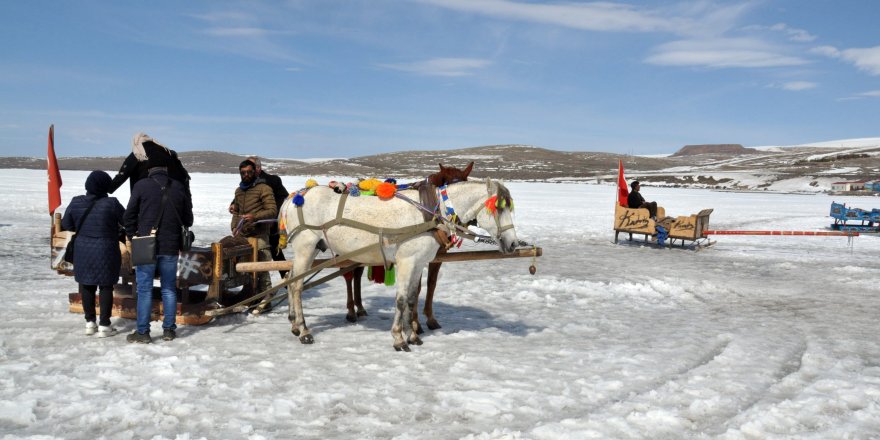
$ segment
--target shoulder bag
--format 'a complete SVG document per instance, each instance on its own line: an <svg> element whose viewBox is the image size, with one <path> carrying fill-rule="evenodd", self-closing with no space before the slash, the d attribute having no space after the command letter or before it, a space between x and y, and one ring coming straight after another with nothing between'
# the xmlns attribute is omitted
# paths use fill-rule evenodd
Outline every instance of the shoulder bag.
<svg viewBox="0 0 880 440"><path fill-rule="evenodd" d="M166 187L162 187L162 201L159 215L154 226L151 230L150 235L139 237L133 237L131 241L132 246L131 251L131 265L136 266L150 264L155 264L156 260L156 234L160 225L161 219L164 213L167 198L166 191Z"/></svg>

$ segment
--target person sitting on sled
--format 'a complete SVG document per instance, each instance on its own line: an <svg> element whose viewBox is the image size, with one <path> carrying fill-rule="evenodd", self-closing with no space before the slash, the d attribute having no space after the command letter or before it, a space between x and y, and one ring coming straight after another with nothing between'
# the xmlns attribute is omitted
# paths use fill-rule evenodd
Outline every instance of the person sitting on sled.
<svg viewBox="0 0 880 440"><path fill-rule="evenodd" d="M628 196L627 203L629 208L644 208L648 209L650 217L656 221L657 211L657 202L646 202L640 193L640 183L636 180L630 183L632 189Z"/></svg>

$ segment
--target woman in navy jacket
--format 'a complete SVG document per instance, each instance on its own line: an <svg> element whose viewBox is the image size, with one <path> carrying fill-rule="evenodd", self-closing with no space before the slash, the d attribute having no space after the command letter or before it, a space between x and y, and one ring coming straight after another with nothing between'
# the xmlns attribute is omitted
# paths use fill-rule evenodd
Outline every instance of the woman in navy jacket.
<svg viewBox="0 0 880 440"><path fill-rule="evenodd" d="M62 229L75 231L90 205L95 204L82 223L81 229L76 231L76 237L74 253L74 265L75 279L79 284L86 323L85 333L89 335L97 333L99 338L115 335L117 330L112 327L110 319L113 301L113 287L118 280L121 263L121 255L119 245L119 232L125 209L115 197L107 197L113 179L105 172L96 170L89 175L85 183L86 195L74 197L67 208L62 221ZM99 288L100 320L96 327L95 293Z"/></svg>

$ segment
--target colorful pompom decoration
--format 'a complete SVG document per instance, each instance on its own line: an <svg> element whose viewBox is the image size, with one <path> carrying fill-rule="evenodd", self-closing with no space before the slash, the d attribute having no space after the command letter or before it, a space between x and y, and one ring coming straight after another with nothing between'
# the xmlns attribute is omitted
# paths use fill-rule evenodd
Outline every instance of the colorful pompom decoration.
<svg viewBox="0 0 880 440"><path fill-rule="evenodd" d="M297 206L303 206L304 202L304 198L302 194L298 193L292 198L292 203Z"/></svg>
<svg viewBox="0 0 880 440"><path fill-rule="evenodd" d="M396 179L392 178L386 178L384 182L394 184L396 185L397 182Z"/></svg>
<svg viewBox="0 0 880 440"><path fill-rule="evenodd" d="M337 194L341 194L347 189L345 184L335 181L331 181L328 186L334 190Z"/></svg>
<svg viewBox="0 0 880 440"><path fill-rule="evenodd" d="M496 211L497 196L493 196L486 200L485 205L486 209L493 215L497 212Z"/></svg>
<svg viewBox="0 0 880 440"><path fill-rule="evenodd" d="M381 183L376 187L375 194L383 199L389 199L393 197L397 189L396 185L388 181Z"/></svg>
<svg viewBox="0 0 880 440"><path fill-rule="evenodd" d="M318 186L318 182L314 179L311 179L311 178L307 180L305 185L307 189L308 188L311 188L317 186Z"/></svg>
<svg viewBox="0 0 880 440"><path fill-rule="evenodd" d="M360 196L360 192L358 188L358 185L349 185L348 189L350 196L356 197Z"/></svg>
<svg viewBox="0 0 880 440"><path fill-rule="evenodd" d="M363 180L358 183L359 190L373 192L378 185L382 182L374 178Z"/></svg>

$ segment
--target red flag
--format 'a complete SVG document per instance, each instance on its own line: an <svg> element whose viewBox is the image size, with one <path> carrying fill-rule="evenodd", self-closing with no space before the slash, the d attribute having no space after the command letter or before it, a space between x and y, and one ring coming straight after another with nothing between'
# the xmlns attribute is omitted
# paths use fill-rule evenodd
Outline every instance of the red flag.
<svg viewBox="0 0 880 440"><path fill-rule="evenodd" d="M619 160L618 186L618 204L624 207L628 207L628 196L629 194L628 187L624 178L624 172L622 162L622 160Z"/></svg>
<svg viewBox="0 0 880 440"><path fill-rule="evenodd" d="M57 207L61 205L61 199L60 188L62 185L62 181L54 149L54 124L49 127L47 160L48 162L48 196L49 212L52 216Z"/></svg>

